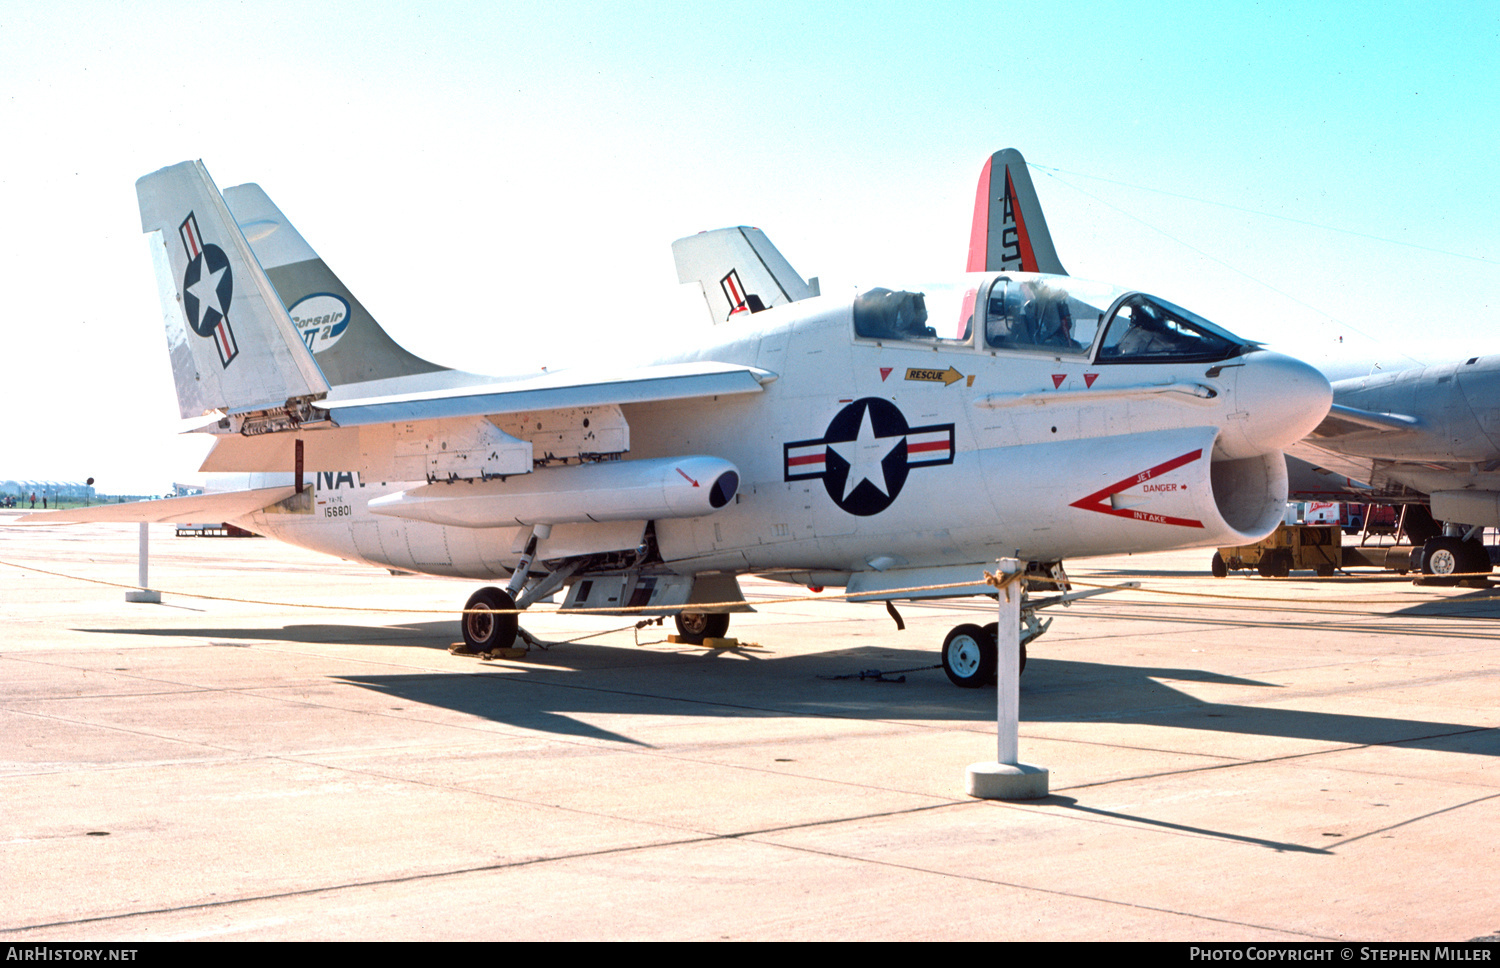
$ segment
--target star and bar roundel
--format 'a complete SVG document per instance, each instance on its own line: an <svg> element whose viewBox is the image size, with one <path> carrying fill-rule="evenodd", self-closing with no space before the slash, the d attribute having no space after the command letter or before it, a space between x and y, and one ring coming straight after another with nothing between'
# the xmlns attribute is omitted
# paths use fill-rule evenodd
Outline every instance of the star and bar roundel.
<svg viewBox="0 0 1500 968"><path fill-rule="evenodd" d="M900 409L887 399L870 397L853 401L839 411L830 422L822 438L784 443L784 480L793 481L820 478L835 505L855 516L870 516L882 512L897 499L911 470L954 462L954 423L910 427Z"/></svg>
<svg viewBox="0 0 1500 968"><path fill-rule="evenodd" d="M189 261L182 282L183 306L189 325L196 334L214 340L222 366L227 368L239 351L228 317L233 294L233 275L227 256L218 245L203 242L194 213L190 212L179 228L180 237Z"/></svg>

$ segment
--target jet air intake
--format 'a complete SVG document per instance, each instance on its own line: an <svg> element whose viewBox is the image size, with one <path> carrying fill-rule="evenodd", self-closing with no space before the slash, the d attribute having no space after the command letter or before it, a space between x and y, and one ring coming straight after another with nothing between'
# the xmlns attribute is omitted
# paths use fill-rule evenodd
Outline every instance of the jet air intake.
<svg viewBox="0 0 1500 968"><path fill-rule="evenodd" d="M682 457L599 463L543 469L502 479L460 480L425 485L370 501L369 508L374 514L463 528L486 528L553 524L697 517L710 514L734 500L740 483L737 468L727 460L708 456Z"/></svg>

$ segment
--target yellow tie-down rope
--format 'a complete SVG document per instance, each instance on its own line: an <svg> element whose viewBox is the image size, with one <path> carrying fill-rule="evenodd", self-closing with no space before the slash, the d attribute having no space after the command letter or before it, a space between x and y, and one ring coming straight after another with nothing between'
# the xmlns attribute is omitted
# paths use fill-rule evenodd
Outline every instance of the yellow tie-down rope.
<svg viewBox="0 0 1500 968"><path fill-rule="evenodd" d="M452 608L401 608L385 606L358 606L265 600L160 589L148 589L135 585L79 576L0 559L0 565L53 577L133 591L153 590L163 594L202 600L292 608L408 614L453 614ZM1303 596L1297 597L1211 593L1164 588L1130 587L1120 589L1161 596L1248 602L1271 602L1311 605L1388 604L1391 597L1365 599L1345 598L1314 599ZM1055 586L1063 584L1064 580L1018 572L1009 576L999 576L983 571L981 581L942 583L882 590L879 594L891 598L907 597L914 593L948 590L971 587L982 581L1000 590L1023 578L1032 586ZM742 600L688 604L672 606L622 606L566 609L568 614L604 614L697 612L736 608L748 604ZM869 598L872 592L840 592L758 599L756 604L767 605L847 599L851 597ZM498 614L536 614L532 609L485 609L462 609L461 614L477 613ZM1069 577L1067 584L1088 588L1115 588L1119 586L1106 583L1083 581ZM1156 582L1202 580L1197 578L1164 577L1150 579ZM1486 573L1466 573L1445 576L1449 578L1486 577ZM1328 581L1332 579L1305 579L1315 581Z"/></svg>

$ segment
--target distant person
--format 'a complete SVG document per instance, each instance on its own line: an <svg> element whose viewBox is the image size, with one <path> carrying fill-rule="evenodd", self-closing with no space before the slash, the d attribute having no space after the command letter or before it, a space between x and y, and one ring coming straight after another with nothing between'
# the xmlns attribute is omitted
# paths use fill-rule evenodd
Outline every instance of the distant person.
<svg viewBox="0 0 1500 968"><path fill-rule="evenodd" d="M31 509L34 510L36 502L36 495L34 491L31 496Z"/></svg>

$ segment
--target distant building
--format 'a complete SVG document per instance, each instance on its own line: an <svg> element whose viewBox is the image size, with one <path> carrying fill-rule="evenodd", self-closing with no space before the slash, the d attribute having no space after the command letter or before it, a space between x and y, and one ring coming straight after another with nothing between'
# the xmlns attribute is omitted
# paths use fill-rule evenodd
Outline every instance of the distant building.
<svg viewBox="0 0 1500 968"><path fill-rule="evenodd" d="M0 495L13 495L20 499L28 500L32 494L36 494L39 501L45 496L50 501L62 500L71 501L93 501L96 496L95 487L82 482L32 480L0 480Z"/></svg>

